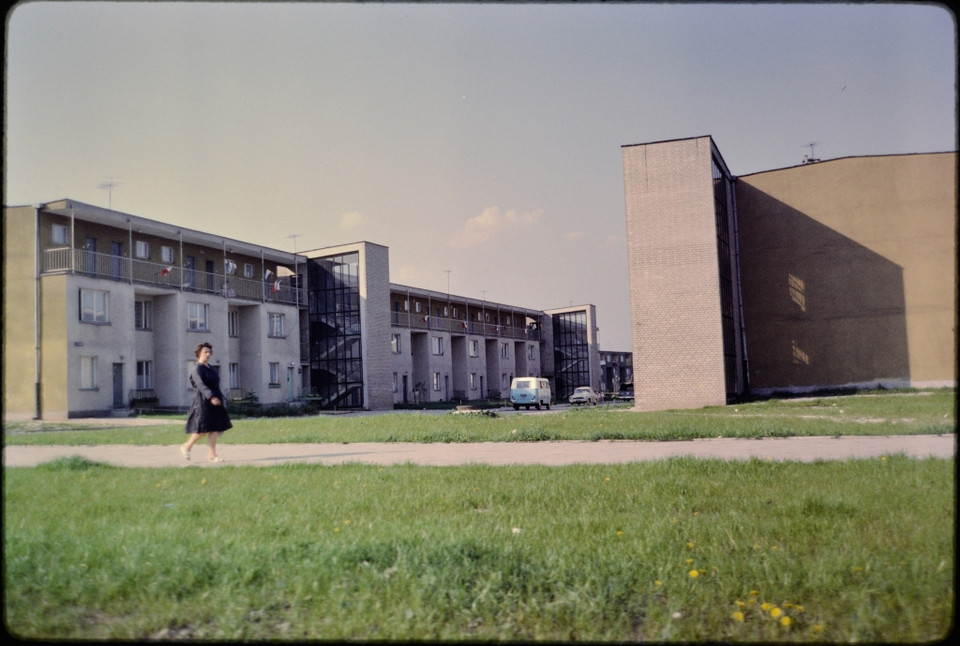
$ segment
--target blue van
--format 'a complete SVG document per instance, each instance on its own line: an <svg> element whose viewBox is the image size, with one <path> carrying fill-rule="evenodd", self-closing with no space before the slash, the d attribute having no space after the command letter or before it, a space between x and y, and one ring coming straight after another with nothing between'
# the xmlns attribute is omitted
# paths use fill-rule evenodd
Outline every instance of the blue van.
<svg viewBox="0 0 960 646"><path fill-rule="evenodd" d="M553 394L548 379L539 377L521 377L512 379L510 394L510 401L515 411L524 406L528 411L532 405L539 410L544 405L549 411Z"/></svg>

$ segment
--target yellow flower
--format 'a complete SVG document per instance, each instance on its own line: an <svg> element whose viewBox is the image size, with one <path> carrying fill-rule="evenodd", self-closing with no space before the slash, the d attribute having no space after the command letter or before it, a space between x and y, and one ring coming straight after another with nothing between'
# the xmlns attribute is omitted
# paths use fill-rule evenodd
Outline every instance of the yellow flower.
<svg viewBox="0 0 960 646"><path fill-rule="evenodd" d="M346 521L345 519L343 525L348 525L352 522L348 519Z"/></svg>
<svg viewBox="0 0 960 646"><path fill-rule="evenodd" d="M752 596L756 596L759 595L759 591L757 590L751 590L749 594Z"/></svg>
<svg viewBox="0 0 960 646"><path fill-rule="evenodd" d="M744 620L744 616L743 612L739 611L734 611L732 614L732 618L737 621L739 622L743 622Z"/></svg>
<svg viewBox="0 0 960 646"><path fill-rule="evenodd" d="M772 618L777 618L781 616L782 614L782 609L778 607L774 607L770 610L770 614Z"/></svg>
<svg viewBox="0 0 960 646"><path fill-rule="evenodd" d="M687 558L685 561L688 565L693 563L694 562L692 558Z"/></svg>
<svg viewBox="0 0 960 646"><path fill-rule="evenodd" d="M693 569L688 572L690 578L692 578L696 579L699 575L700 574L698 570L694 569Z"/></svg>
<svg viewBox="0 0 960 646"><path fill-rule="evenodd" d="M785 627L789 627L790 626L792 622L789 616L783 616L780 621L781 625Z"/></svg>
<svg viewBox="0 0 960 646"><path fill-rule="evenodd" d="M618 535L616 536L621 536L625 533L621 530L617 530L616 534Z"/></svg>
<svg viewBox="0 0 960 646"><path fill-rule="evenodd" d="M695 547L695 543L691 541L692 542L688 542L687 545L688 549L692 549Z"/></svg>
<svg viewBox="0 0 960 646"><path fill-rule="evenodd" d="M769 612L773 606L769 602L765 602L761 604L761 609L766 612Z"/></svg>
<svg viewBox="0 0 960 646"><path fill-rule="evenodd" d="M655 580L654 585L660 587L658 586L662 586L662 581L660 580Z"/></svg>
<svg viewBox="0 0 960 646"><path fill-rule="evenodd" d="M745 607L746 603L740 600L736 600L735 603L738 607Z"/></svg>

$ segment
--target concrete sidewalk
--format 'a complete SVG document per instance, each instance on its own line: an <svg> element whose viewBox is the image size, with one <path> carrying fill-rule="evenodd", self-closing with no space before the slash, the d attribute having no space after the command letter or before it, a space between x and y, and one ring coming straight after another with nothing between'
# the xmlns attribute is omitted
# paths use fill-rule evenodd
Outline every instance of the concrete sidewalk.
<svg viewBox="0 0 960 646"><path fill-rule="evenodd" d="M61 458L75 456L123 467L155 467L200 466L207 468L222 468L228 466L271 466L280 464L305 463L329 465L351 463L382 465L411 464L429 466L447 466L467 464L520 465L612 464L656 460L682 456L728 460L760 459L764 460L805 462L871 458L900 454L915 458L954 458L956 451L956 435L806 437L770 439L730 439L724 438L658 442L634 441L576 441L453 443L355 443L231 445L228 440L218 443L218 453L225 462L214 464L206 462L206 447L202 440L193 448L191 461L184 461L176 444L159 446L106 445L94 446L4 446L3 467L33 466Z"/></svg>

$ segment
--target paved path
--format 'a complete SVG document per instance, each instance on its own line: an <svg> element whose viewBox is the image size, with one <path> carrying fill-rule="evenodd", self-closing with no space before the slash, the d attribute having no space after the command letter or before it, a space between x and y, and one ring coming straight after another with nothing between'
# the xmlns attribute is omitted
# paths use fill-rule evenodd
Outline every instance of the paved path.
<svg viewBox="0 0 960 646"><path fill-rule="evenodd" d="M526 443L505 442L416 444L412 443L343 443L235 445L221 441L218 452L225 462L213 465L205 460L206 448L202 440L194 448L191 462L185 462L176 445L150 446L111 445L87 446L4 446L3 467L32 466L60 458L75 456L125 467L165 467L194 465L206 468L222 468L226 466L267 466L300 462L330 465L350 463L385 465L410 464L434 466L445 466L476 463L496 465L559 465L580 463L609 464L656 460L679 456L733 460L751 459L804 461L868 458L899 454L917 458L953 458L956 452L956 435L802 437L775 439L703 439L687 441L557 441Z"/></svg>

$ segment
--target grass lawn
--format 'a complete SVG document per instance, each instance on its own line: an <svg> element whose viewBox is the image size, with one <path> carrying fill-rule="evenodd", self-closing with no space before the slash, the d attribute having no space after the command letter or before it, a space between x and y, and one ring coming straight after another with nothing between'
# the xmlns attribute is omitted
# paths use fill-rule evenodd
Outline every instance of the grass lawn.
<svg viewBox="0 0 960 646"><path fill-rule="evenodd" d="M684 459L617 465L439 467L299 464L270 467L125 469L72 458L30 468L3 469L4 603L6 628L16 638L35 640L515 640L800 642L930 642L948 636L954 613L956 487L954 460L893 457L808 463ZM496 417L413 414L239 420L223 441L459 441L621 437L651 439L740 436L954 433L954 391L789 400L703 410L647 413L607 409ZM174 444L182 439L182 419L143 428L91 429L7 425L5 442Z"/></svg>

